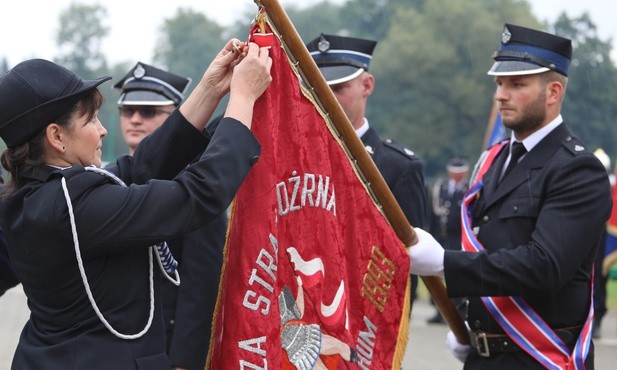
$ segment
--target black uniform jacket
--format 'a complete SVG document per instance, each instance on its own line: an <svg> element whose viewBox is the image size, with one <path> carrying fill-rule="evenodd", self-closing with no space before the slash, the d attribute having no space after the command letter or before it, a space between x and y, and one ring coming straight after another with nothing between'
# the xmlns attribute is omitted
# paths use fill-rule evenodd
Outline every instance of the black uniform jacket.
<svg viewBox="0 0 617 370"><path fill-rule="evenodd" d="M452 297L470 296L467 320L472 330L493 333L504 333L477 297L484 296L520 296L554 329L578 326L584 323L589 310L591 289L590 280L592 265L600 239L611 210L610 186L606 171L599 161L562 123L533 148L501 182L497 184L508 150L504 149L483 178L484 186L473 211L472 224L486 252L470 253L449 250L445 252L444 267L448 294ZM522 352L506 353L482 359L473 351L467 360L466 368L479 369L517 369L542 368L531 357ZM593 361L593 348L591 348L588 362Z"/></svg>
<svg viewBox="0 0 617 370"><path fill-rule="evenodd" d="M169 242L170 247L174 256L179 263L178 271L182 281L179 287L163 279L163 313L165 320L167 336L167 352L173 365L190 369L204 369L208 352L216 301L218 296L220 277L223 261L223 251L226 239L227 223L227 214L222 214L209 224L176 240Z"/></svg>
<svg viewBox="0 0 617 370"><path fill-rule="evenodd" d="M427 216L427 196L425 188L422 162L410 151L397 142L390 140L382 141L374 129L370 125L368 131L362 135L361 140L369 153L408 220L412 226L426 228L428 223Z"/></svg>
<svg viewBox="0 0 617 370"><path fill-rule="evenodd" d="M20 188L3 202L0 217L8 242L10 256L28 299L31 316L24 328L13 360L12 369L170 369L170 363L165 351L165 337L160 301L160 271L154 261L154 294L156 302L152 327L138 339L121 339L113 335L100 321L88 300L78 268L68 211L60 179L65 176L74 212L81 256L93 296L106 320L118 331L125 334L136 334L145 327L149 315L150 301L148 246L179 236L206 224L224 211L259 154L260 146L248 129L233 119L224 119L211 140L196 130L176 110L162 126L140 144L133 157L121 157L112 171L130 186L124 187L112 183L107 177L75 166L62 171L45 165L37 166L26 178ZM180 173L195 156L202 152L210 140L208 148L197 162Z"/></svg>
<svg viewBox="0 0 617 370"><path fill-rule="evenodd" d="M214 313L218 293L228 221L227 214L223 213L207 225L176 239L167 241L171 250L179 265L178 269L181 280L180 286L176 286L164 278L162 288L163 296L163 315L165 322L167 341L167 350L172 366L176 366L189 369L204 369L208 352ZM212 135L220 122L222 115L213 120L206 126L208 135Z"/></svg>

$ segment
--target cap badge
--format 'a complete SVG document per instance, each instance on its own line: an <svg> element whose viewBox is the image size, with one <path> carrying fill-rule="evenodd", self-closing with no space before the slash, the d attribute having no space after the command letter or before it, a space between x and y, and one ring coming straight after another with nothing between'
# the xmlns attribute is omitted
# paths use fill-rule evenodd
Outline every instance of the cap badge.
<svg viewBox="0 0 617 370"><path fill-rule="evenodd" d="M133 71L133 76L138 79L140 79L145 76L146 72L144 67L140 64L138 64Z"/></svg>
<svg viewBox="0 0 617 370"><path fill-rule="evenodd" d="M326 52L330 49L330 42L326 39L322 36L318 44L318 48L321 53L325 53Z"/></svg>
<svg viewBox="0 0 617 370"><path fill-rule="evenodd" d="M507 44L511 39L512 34L511 33L507 27L504 27L501 40L503 44Z"/></svg>

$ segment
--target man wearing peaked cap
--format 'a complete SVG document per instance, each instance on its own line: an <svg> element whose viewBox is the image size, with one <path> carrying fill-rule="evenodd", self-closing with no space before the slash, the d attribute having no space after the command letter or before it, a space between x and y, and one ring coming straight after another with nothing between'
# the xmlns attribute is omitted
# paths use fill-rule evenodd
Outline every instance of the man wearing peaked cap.
<svg viewBox="0 0 617 370"><path fill-rule="evenodd" d="M113 86L122 92L118 101L121 116L120 123L124 139L129 148L129 154L133 154L134 150L142 139L150 134L163 123L169 114L183 101L185 92L190 84L191 80L140 62L127 73L128 74Z"/></svg>
<svg viewBox="0 0 617 370"><path fill-rule="evenodd" d="M373 92L375 81L373 76L368 71L377 42L358 38L322 34L307 44L307 48L351 123L393 194L411 225L422 227L428 227L427 197L422 163L414 153L400 144L390 139L383 141L369 123L365 115L368 98ZM417 277L413 275L412 288L414 294L417 284Z"/></svg>
<svg viewBox="0 0 617 370"><path fill-rule="evenodd" d="M173 256L178 260L178 269L182 282L178 287L165 279L162 283L163 307L163 317L165 322L167 350L173 369L203 369L205 365L211 332L211 328L218 291L228 217L223 213L208 224L182 237L167 241ZM120 110L120 122L123 135L131 155L142 140L163 124L171 112L182 103L186 91L191 80L138 61L138 63L114 87L122 91L118 102ZM208 124L208 132L210 133L212 124Z"/></svg>
<svg viewBox="0 0 617 370"><path fill-rule="evenodd" d="M591 280L593 263L611 210L610 184L603 165L581 140L571 134L560 112L566 88L572 52L571 40L548 33L506 23L500 38L500 48L493 54L494 63L488 72L496 82L495 99L504 125L512 130L511 138L490 148L479 164L481 177L473 180L461 213L467 216L462 237L465 247L462 251L444 250L425 232L418 230L419 243L410 249L412 271L444 277L449 297L468 297L467 321L472 347L461 345L450 332L446 341L453 354L465 363L465 369L495 369L594 368L594 351L591 339L593 313Z"/></svg>

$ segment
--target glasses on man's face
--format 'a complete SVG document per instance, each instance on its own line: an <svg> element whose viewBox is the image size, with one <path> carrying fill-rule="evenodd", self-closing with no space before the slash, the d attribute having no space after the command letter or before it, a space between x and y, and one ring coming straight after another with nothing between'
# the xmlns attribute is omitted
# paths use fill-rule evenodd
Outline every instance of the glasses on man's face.
<svg viewBox="0 0 617 370"><path fill-rule="evenodd" d="M152 118L159 114L165 114L169 115L173 112L162 109L154 107L146 107L128 106L124 106L119 108L121 116L125 118L131 118L136 112L143 118Z"/></svg>

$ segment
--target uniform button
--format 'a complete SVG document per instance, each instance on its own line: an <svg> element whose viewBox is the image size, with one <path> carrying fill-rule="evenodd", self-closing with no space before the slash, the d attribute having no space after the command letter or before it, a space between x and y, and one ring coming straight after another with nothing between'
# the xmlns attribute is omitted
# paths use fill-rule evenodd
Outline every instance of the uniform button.
<svg viewBox="0 0 617 370"><path fill-rule="evenodd" d="M489 221L489 217L488 215L484 215L482 219L485 223Z"/></svg>
<svg viewBox="0 0 617 370"><path fill-rule="evenodd" d="M517 214L518 212L518 208L519 207L515 206L513 208L513 213Z"/></svg>
<svg viewBox="0 0 617 370"><path fill-rule="evenodd" d="M480 329L481 327L481 321L479 320L475 320L474 323L474 325L476 329Z"/></svg>
<svg viewBox="0 0 617 370"><path fill-rule="evenodd" d="M250 164L252 165L256 164L259 158L259 156L255 156L250 159Z"/></svg>

